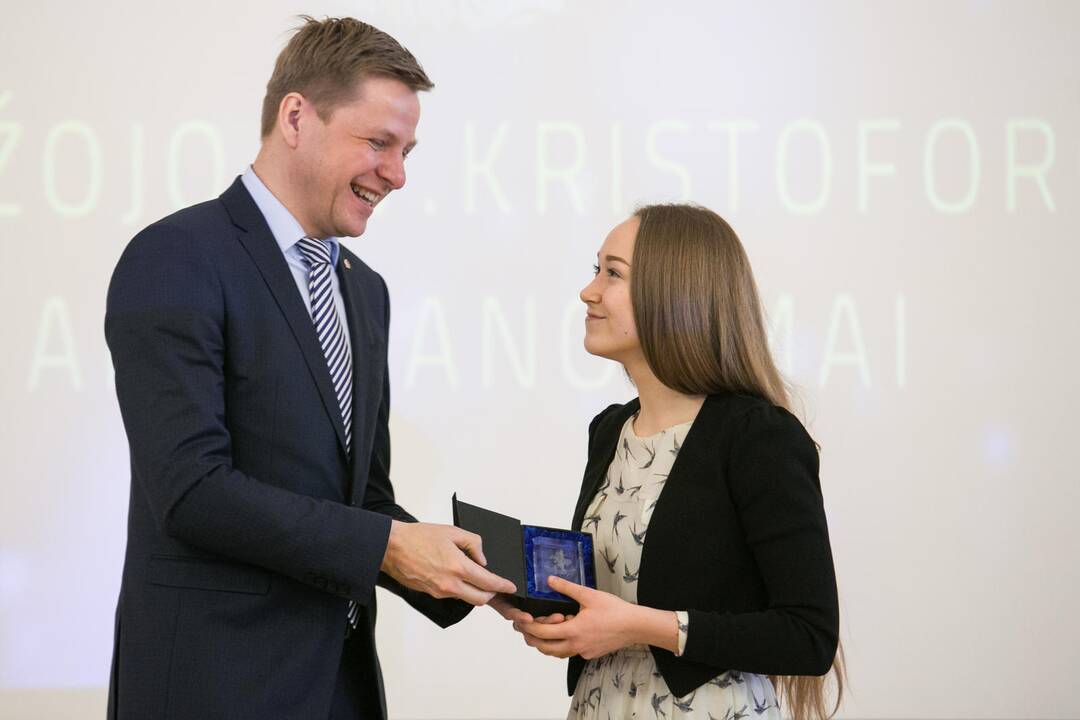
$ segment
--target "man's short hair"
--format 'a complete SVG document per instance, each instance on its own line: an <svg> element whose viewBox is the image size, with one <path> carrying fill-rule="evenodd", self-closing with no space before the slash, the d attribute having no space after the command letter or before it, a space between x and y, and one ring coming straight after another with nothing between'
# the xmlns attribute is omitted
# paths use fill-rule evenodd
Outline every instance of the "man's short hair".
<svg viewBox="0 0 1080 720"><path fill-rule="evenodd" d="M371 75L397 79L415 92L430 90L434 86L415 57L391 36L373 26L350 17L318 20L306 15L301 17L304 21L279 55L264 97L261 122L261 136L265 138L274 127L282 97L291 92L298 92L312 102L320 118L326 123L337 106L354 99L359 81Z"/></svg>

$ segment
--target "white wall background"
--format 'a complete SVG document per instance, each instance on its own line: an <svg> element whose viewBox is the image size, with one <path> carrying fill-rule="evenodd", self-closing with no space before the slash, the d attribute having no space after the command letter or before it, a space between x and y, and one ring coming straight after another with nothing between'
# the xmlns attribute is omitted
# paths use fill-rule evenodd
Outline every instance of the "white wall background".
<svg viewBox="0 0 1080 720"><path fill-rule="evenodd" d="M1080 665L1076 442L1080 156L1080 5L1042 2L822 3L679 3L529 1L156 3L113 1L5 5L0 23L0 231L4 257L0 535L0 716L101 717L125 533L128 481L126 451L102 329L106 283L120 251L135 231L173 209L219 194L256 154L262 90L296 13L356 15L394 34L419 57L438 87L422 99L421 144L409 162L409 183L349 245L387 277L395 306L391 342L395 484L404 505L427 520L448 522L450 492L541 524L567 524L584 465L586 423L603 405L634 395L618 368L583 353L579 291L605 233L639 202L693 199L729 218L748 248L771 319L775 354L801 391L807 425L823 447L822 478L838 574L851 687L842 715L853 718L1067 718L1080 716L1074 680ZM566 713L562 664L531 652L486 608L444 633L388 596L381 607L380 639L392 715L401 718L555 718Z"/></svg>

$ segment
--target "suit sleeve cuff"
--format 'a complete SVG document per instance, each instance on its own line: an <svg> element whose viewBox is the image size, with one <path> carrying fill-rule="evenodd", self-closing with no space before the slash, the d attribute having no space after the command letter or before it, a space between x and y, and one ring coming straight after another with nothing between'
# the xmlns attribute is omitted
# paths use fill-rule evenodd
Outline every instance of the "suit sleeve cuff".
<svg viewBox="0 0 1080 720"><path fill-rule="evenodd" d="M376 587L388 543L392 520L389 516L352 507L353 512L359 516L354 526L354 535L350 547L342 548L342 553L347 556L346 563L352 567L348 569L357 582L344 594L364 606L368 605Z"/></svg>

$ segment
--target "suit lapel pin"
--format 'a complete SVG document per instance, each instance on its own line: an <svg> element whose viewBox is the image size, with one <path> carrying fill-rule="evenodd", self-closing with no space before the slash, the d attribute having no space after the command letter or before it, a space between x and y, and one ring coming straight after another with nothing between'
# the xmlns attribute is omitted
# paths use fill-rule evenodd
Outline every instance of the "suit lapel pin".
<svg viewBox="0 0 1080 720"><path fill-rule="evenodd" d="M346 269L351 269L351 263L348 258L343 258L343 263Z"/></svg>

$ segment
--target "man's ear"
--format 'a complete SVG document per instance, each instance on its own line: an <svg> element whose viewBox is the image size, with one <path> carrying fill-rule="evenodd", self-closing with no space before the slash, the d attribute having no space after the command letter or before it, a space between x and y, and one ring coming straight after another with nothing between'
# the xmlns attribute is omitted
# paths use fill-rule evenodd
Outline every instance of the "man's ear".
<svg viewBox="0 0 1080 720"><path fill-rule="evenodd" d="M299 138L301 118L307 102L303 96L296 92L292 92L285 95L279 104L278 117L278 130L289 147L294 148L299 144Z"/></svg>

